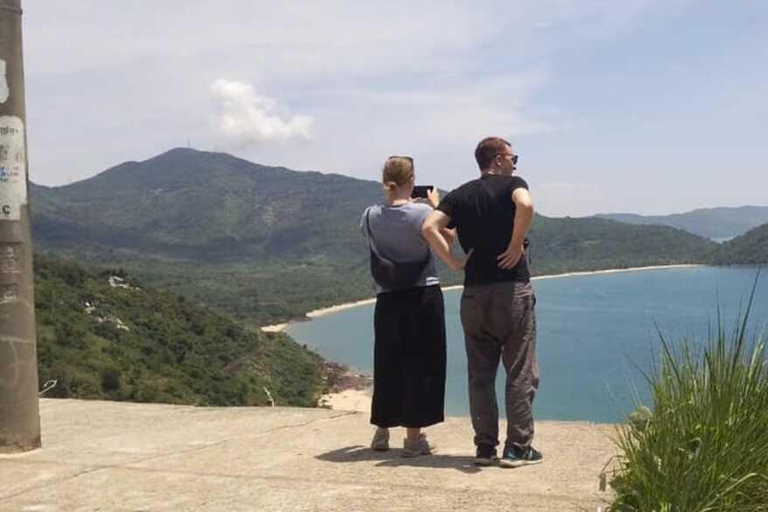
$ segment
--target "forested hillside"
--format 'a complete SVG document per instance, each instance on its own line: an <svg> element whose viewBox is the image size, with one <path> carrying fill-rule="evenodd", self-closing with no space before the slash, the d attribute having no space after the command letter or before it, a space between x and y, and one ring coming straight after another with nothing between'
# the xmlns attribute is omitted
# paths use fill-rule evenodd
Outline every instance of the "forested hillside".
<svg viewBox="0 0 768 512"><path fill-rule="evenodd" d="M267 389L278 405L314 406L324 384L321 357L297 344L284 334L267 334L248 329L231 319L194 304L183 297L145 287L120 270L93 270L68 262L39 257L35 261L36 307L40 380L56 379L59 383L47 396L208 405L264 405L268 403Z"/></svg>
<svg viewBox="0 0 768 512"><path fill-rule="evenodd" d="M607 219L585 218L571 218L557 219L537 216L530 235L534 274L541 274L600 269L701 262L706 255L717 248L717 244L681 230L663 226L631 226Z"/></svg>
<svg viewBox="0 0 768 512"><path fill-rule="evenodd" d="M710 263L718 265L734 265L738 264L753 265L763 265L768 264L768 224L764 224L724 244L707 259Z"/></svg>

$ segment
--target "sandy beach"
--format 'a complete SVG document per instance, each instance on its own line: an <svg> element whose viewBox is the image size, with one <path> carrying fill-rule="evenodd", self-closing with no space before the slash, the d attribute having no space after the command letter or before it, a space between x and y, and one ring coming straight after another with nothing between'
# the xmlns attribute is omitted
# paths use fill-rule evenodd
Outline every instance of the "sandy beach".
<svg viewBox="0 0 768 512"><path fill-rule="evenodd" d="M693 268L704 266L697 264L679 264L675 265L663 265L602 270L594 271L584 271L545 275L532 277L532 281L578 276L584 276L621 273L653 270L670 269ZM376 299L372 298L332 306L311 311L305 314L308 318L313 319L342 311L348 309L367 305L374 304ZM265 332L283 332L291 323L282 323L273 325L261 327L261 330ZM448 291L462 289L464 285L453 285L441 288L444 291Z"/></svg>
<svg viewBox="0 0 768 512"><path fill-rule="evenodd" d="M371 401L373 389L371 386L363 390L349 389L335 393L331 393L321 396L318 402L318 406L340 411L352 411L369 413L371 409Z"/></svg>
<svg viewBox="0 0 768 512"><path fill-rule="evenodd" d="M289 324L287 323L282 323L273 325L265 326L264 326L260 328L263 332L282 332L287 328Z"/></svg>

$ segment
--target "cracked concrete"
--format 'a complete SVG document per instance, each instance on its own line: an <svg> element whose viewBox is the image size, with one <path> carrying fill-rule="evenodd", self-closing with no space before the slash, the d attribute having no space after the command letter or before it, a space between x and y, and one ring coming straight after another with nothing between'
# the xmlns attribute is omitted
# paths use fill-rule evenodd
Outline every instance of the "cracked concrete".
<svg viewBox="0 0 768 512"><path fill-rule="evenodd" d="M595 511L605 506L611 494L598 492L598 473L613 454L613 426L565 422L538 422L536 446L546 454L545 464L520 469L478 468L472 465L472 430L467 418L454 418L427 430L430 439L439 446L437 455L412 459L400 458L401 432L393 430L393 450L374 453L367 448L372 431L366 414L322 409L276 408L216 408L69 400L41 400L43 449L20 455L0 455L0 511L241 511L262 510L331 511L456 510Z"/></svg>

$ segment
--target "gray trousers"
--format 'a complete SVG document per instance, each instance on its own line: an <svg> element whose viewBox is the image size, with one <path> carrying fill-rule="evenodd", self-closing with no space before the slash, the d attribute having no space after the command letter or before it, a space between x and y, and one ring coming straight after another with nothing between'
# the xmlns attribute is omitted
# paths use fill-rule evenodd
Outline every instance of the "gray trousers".
<svg viewBox="0 0 768 512"><path fill-rule="evenodd" d="M468 364L468 379L470 410L475 436L475 445L499 445L498 408L495 387L496 377L500 359L506 373L505 399L507 420L507 433L505 449L515 445L526 447L531 444L534 433L532 405L539 383L539 374L535 348L536 342L535 295L531 283L506 282L487 285L465 286L461 300L461 320L463 326Z"/></svg>

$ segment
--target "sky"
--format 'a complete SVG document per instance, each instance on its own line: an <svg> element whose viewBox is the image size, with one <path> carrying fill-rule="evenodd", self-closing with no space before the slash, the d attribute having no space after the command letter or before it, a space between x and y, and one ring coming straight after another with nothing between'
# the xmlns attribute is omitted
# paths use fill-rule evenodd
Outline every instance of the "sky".
<svg viewBox="0 0 768 512"><path fill-rule="evenodd" d="M451 189L479 175L472 153L479 139L494 134L511 141L520 158L517 173L528 181L538 212L552 216L583 216L601 212L676 213L704 207L768 204L768 3L763 0L621 0L387 1L135 0L130 2L23 0L30 179L39 184L58 186L85 179L125 161L147 159L177 146L226 152L257 163L378 180L385 157L395 154L415 157L417 182Z"/></svg>

